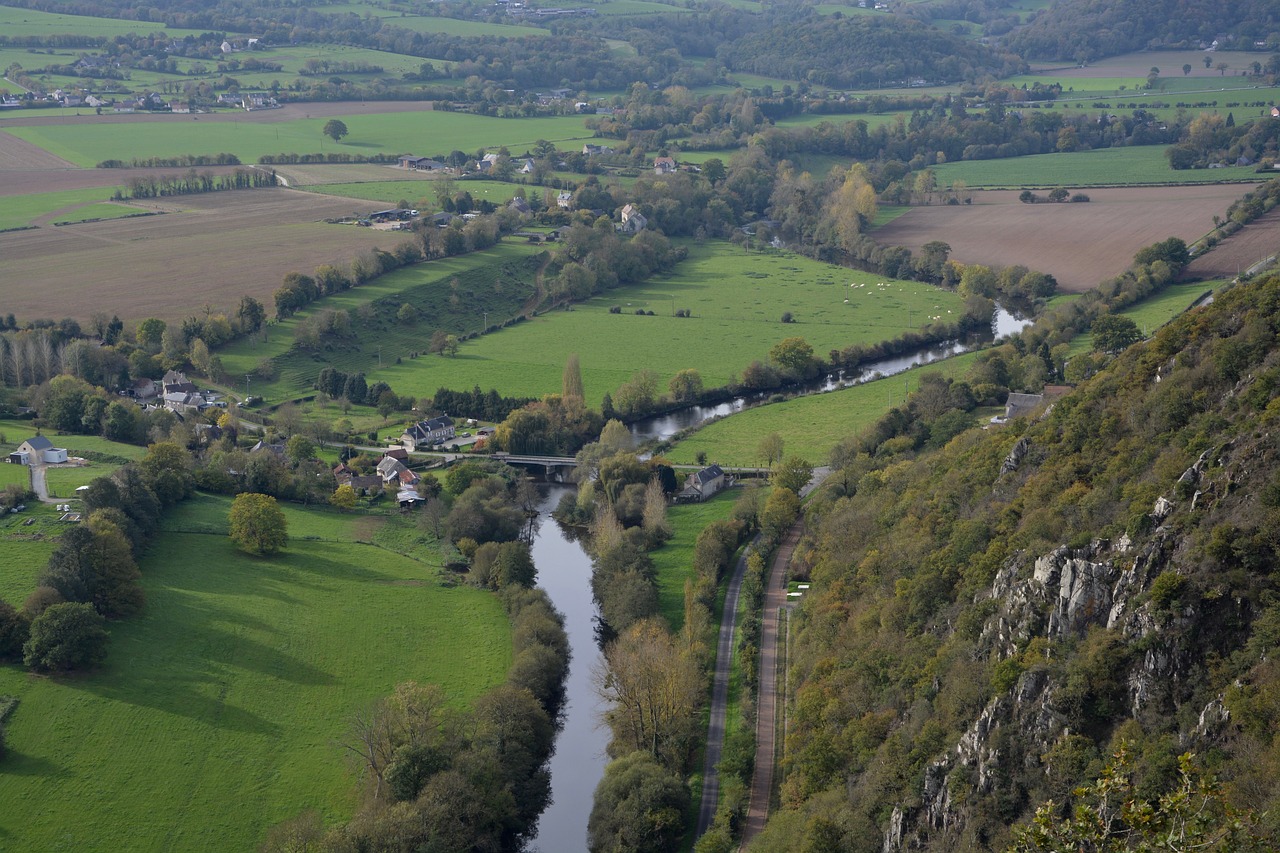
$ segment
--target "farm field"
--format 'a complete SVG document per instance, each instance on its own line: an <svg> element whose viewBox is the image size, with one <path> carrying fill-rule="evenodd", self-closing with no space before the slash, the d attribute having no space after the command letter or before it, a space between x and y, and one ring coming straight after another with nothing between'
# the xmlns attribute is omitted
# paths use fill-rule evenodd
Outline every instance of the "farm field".
<svg viewBox="0 0 1280 853"><path fill-rule="evenodd" d="M1208 279L1221 278L1233 278L1263 259L1274 256L1280 249L1280 210L1273 209L1241 230L1220 243L1210 251L1194 259L1185 272L1185 276Z"/></svg>
<svg viewBox="0 0 1280 853"><path fill-rule="evenodd" d="M726 243L710 243L690 248L690 256L675 273L605 295L463 343L457 358L430 356L391 364L392 356L407 356L411 348L424 349L428 332L415 332L411 338L390 328L383 342L384 368L374 370L365 354L362 364L370 381L385 381L399 393L425 397L441 388L496 387L503 395L537 396L560 391L563 366L569 354L579 354L588 404L595 406L643 366L659 373L661 388L678 370L696 366L708 387L725 383L755 360L765 360L771 346L786 337L802 336L820 353L849 344L889 339L962 309L958 295L915 282L888 281L870 274L816 262L788 253L747 253ZM290 385L295 394L308 387L319 367L305 358L307 385ZM780 323L783 311L794 312L796 323ZM674 309L690 308L691 318L673 317ZM656 316L635 316L641 310L652 310ZM621 308L619 315L608 312L614 304ZM279 373L290 371L290 360ZM222 356L232 373L230 358Z"/></svg>
<svg viewBox="0 0 1280 853"><path fill-rule="evenodd" d="M355 541L364 519L285 506L293 537L286 553L273 559L252 558L235 550L223 531L228 499L200 496L178 509L141 564L148 601L143 616L114 624L108 661L101 670L69 679L33 678L15 666L0 667L0 691L22 700L7 727L9 751L0 784L0 836L14 849L138 850L205 849L213 837L221 849L254 850L268 827L313 806L330 822L349 816L356 806L355 778L341 745L353 714L407 679L440 684L459 706L502 679L511 657L509 628L497 597L474 588L441 586L432 554L426 563Z"/></svg>
<svg viewBox="0 0 1280 853"><path fill-rule="evenodd" d="M1212 230L1214 215L1224 215L1230 203L1248 191L1245 185L1204 185L1175 187L1090 188L1091 203L1020 203L1014 191L976 192L973 205L916 207L873 233L882 244L903 246L916 250L933 239L949 243L954 261L1002 267L1018 263L1056 276L1061 290L1079 293L1126 269L1138 249L1174 235L1190 243ZM1045 239L1046 234L1056 235L1054 240Z"/></svg>
<svg viewBox="0 0 1280 853"><path fill-rule="evenodd" d="M679 632L683 626L684 612L684 587L686 580L692 577L694 548L697 537L705 527L715 521L730 517L736 501L742 492L738 488L721 492L703 503L673 505L668 510L668 521L674 535L660 548L650 553L657 575L659 611L673 632ZM677 472L677 476L683 477L686 472Z"/></svg>
<svg viewBox="0 0 1280 853"><path fill-rule="evenodd" d="M46 170L66 170L75 169L73 164L13 135L0 131L0 172L4 173L6 180L0 183L0 195L10 195L11 176L22 176L21 170L37 169ZM39 184L29 190L47 189L47 185Z"/></svg>
<svg viewBox="0 0 1280 853"><path fill-rule="evenodd" d="M3 126L7 132L86 169L104 161L223 153L235 154L243 164L256 162L264 156L282 153L346 153L354 155L445 154L454 149L473 151L481 147L496 149L504 145L521 152L542 138L559 143L591 138L580 116L504 119L460 113L425 110L361 114L324 111L303 119L282 115L283 110L266 110L255 113L234 113L221 121L209 121L207 116L182 115L146 116L83 116L78 120L21 124L6 122ZM320 133L327 117L341 114L351 133L337 144ZM251 120L238 120L238 116L267 116Z"/></svg>
<svg viewBox="0 0 1280 853"><path fill-rule="evenodd" d="M0 230L22 227L34 224L40 219L56 218L60 220L65 217L53 217L54 212L84 209L84 206L106 201L112 195L114 188L103 187L90 189L57 191L21 196L9 196L0 211ZM109 205L124 215L139 213L139 209L118 205Z"/></svg>
<svg viewBox="0 0 1280 853"><path fill-rule="evenodd" d="M1250 183L1262 180L1253 166L1197 170L1172 170L1164 154L1167 146L1136 146L1080 152L1033 155L999 160L953 162L933 167L940 187L962 180L971 188L1050 188L1060 186L1071 188L1116 185L1156 185L1235 182Z"/></svg>
<svg viewBox="0 0 1280 853"><path fill-rule="evenodd" d="M65 529L66 524L59 521L60 514L55 510L54 505L30 502L27 510L17 514L0 515L0 599L19 609L34 589L37 578L45 567L54 548L54 538ZM5 481L0 487L16 476L22 476L25 466L13 465L14 471L5 471ZM0 683L6 678L6 668L0 666ZM0 694L11 692L0 685ZM3 832L3 819L0 815L0 832ZM10 466L6 463L0 463L7 470Z"/></svg>
<svg viewBox="0 0 1280 853"><path fill-rule="evenodd" d="M123 35L131 33L144 34L162 32L171 37L197 36L202 31L193 29L168 28L162 23L44 12L30 9L0 5L0 31L11 37L21 37L59 35L108 36Z"/></svg>
<svg viewBox="0 0 1280 853"><path fill-rule="evenodd" d="M9 283L5 294L6 310L26 317L47 316L50 304L58 304L62 313L82 320L103 305L127 321L152 316L170 320L187 316L206 303L218 310L232 311L242 295L252 295L268 306L285 273L310 272L321 263L344 264L373 247L391 249L405 239L400 233L324 224L321 220L377 208L349 200L283 189L259 189L147 200L134 206L172 211L161 215L0 234L0 277Z"/></svg>
<svg viewBox="0 0 1280 853"><path fill-rule="evenodd" d="M708 461L726 465L752 466L761 464L757 450L762 438L775 431L784 438L784 456L798 455L816 465L826 464L831 450L843 439L872 424L894 405L901 405L907 390L917 390L922 373L931 372L960 378L977 354L970 353L909 370L904 373L844 389L751 408L709 424L674 445L664 456L679 464L693 464L699 452L705 453Z"/></svg>
<svg viewBox="0 0 1280 853"><path fill-rule="evenodd" d="M1200 298L1209 292L1220 288L1225 282L1220 280L1189 282L1168 286L1158 293L1136 304L1117 312L1134 321L1145 334L1150 334L1188 309Z"/></svg>

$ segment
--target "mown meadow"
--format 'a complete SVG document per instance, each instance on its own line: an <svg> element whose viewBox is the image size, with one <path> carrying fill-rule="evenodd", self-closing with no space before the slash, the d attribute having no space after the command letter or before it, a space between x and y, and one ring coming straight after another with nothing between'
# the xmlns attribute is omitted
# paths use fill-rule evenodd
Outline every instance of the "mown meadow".
<svg viewBox="0 0 1280 853"><path fill-rule="evenodd" d="M668 510L668 522L673 532L672 538L659 548L650 553L657 575L659 611L672 630L678 632L684 624L684 589L686 581L691 577L696 539L703 529L712 523L729 517L736 501L741 495L741 491L731 489L719 493L705 502L673 505ZM685 472L678 472L682 478Z"/></svg>
<svg viewBox="0 0 1280 853"><path fill-rule="evenodd" d="M32 225L35 220L56 212L66 210L66 214L56 217L57 221L82 221L88 218L110 218L138 214L139 209L107 202L115 191L112 187L96 188L47 192L5 197L4 203L0 208L0 230L26 227Z"/></svg>
<svg viewBox="0 0 1280 853"><path fill-rule="evenodd" d="M0 846L11 849L104 851L137 850L254 849L269 826L314 806L328 822L347 818L357 805L356 777L341 745L353 715L406 679L439 684L461 706L503 678L511 656L510 631L499 601L486 591L442 584L437 554L419 551L412 558L366 542L384 539L376 525L397 523L286 505L291 541L285 553L266 560L237 552L225 534L228 499L199 495L174 511L141 563L148 603L142 616L112 625L109 658L98 671L67 677L33 677L17 666L0 667L0 692L22 700L7 726L8 753L0 780Z"/></svg>
<svg viewBox="0 0 1280 853"><path fill-rule="evenodd" d="M191 115L136 116L133 121L94 121L91 115L79 123L6 127L6 131L82 167L92 167L103 161L232 153L244 163L253 163L265 156L286 152L394 156L406 153L443 155L455 149L474 152L478 144L493 150L506 146L515 153L531 149L536 141L545 139L569 148L571 143L592 137L579 116L563 116L508 119L426 109L419 111L378 113L343 117L350 134L337 143L322 134L327 117L273 120L259 115L243 121L211 120Z"/></svg>

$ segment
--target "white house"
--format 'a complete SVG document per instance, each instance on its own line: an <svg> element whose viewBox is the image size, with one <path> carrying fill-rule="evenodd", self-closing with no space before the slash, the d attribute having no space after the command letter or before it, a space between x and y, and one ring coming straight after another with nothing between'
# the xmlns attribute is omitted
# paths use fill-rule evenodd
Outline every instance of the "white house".
<svg viewBox="0 0 1280 853"><path fill-rule="evenodd" d="M647 218L643 216L635 205L629 203L621 209L621 223L617 230L626 233L634 234L644 229L647 224Z"/></svg>
<svg viewBox="0 0 1280 853"><path fill-rule="evenodd" d="M677 498L681 500L702 501L711 497L728 485L727 479L725 474L718 464L713 464L687 476L684 489Z"/></svg>

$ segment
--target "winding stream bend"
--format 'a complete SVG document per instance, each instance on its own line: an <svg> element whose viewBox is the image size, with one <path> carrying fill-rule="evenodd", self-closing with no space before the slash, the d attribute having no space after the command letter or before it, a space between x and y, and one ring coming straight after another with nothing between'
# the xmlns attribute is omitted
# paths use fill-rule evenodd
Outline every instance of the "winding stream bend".
<svg viewBox="0 0 1280 853"><path fill-rule="evenodd" d="M550 761L552 801L540 818L536 835L527 849L541 853L586 853L586 831L595 788L604 773L608 732L602 722L603 703L597 697L592 682L592 672L602 657L596 644L594 618L597 611L590 584L592 565L586 548L550 517L562 495L574 492L572 487L548 485L538 508L540 521L531 550L538 573L538 582L564 617L572 657L567 682L562 728L557 736L554 754Z"/></svg>

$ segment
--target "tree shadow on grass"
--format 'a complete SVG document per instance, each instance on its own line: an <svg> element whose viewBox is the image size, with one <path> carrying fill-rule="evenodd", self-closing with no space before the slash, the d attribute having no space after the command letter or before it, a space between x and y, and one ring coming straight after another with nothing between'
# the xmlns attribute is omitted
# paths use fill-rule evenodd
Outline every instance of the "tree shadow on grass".
<svg viewBox="0 0 1280 853"><path fill-rule="evenodd" d="M7 776L28 776L55 779L68 778L72 775L66 769L44 757L28 754L10 747L6 750L3 762L3 773ZM0 840L8 834L0 827Z"/></svg>

